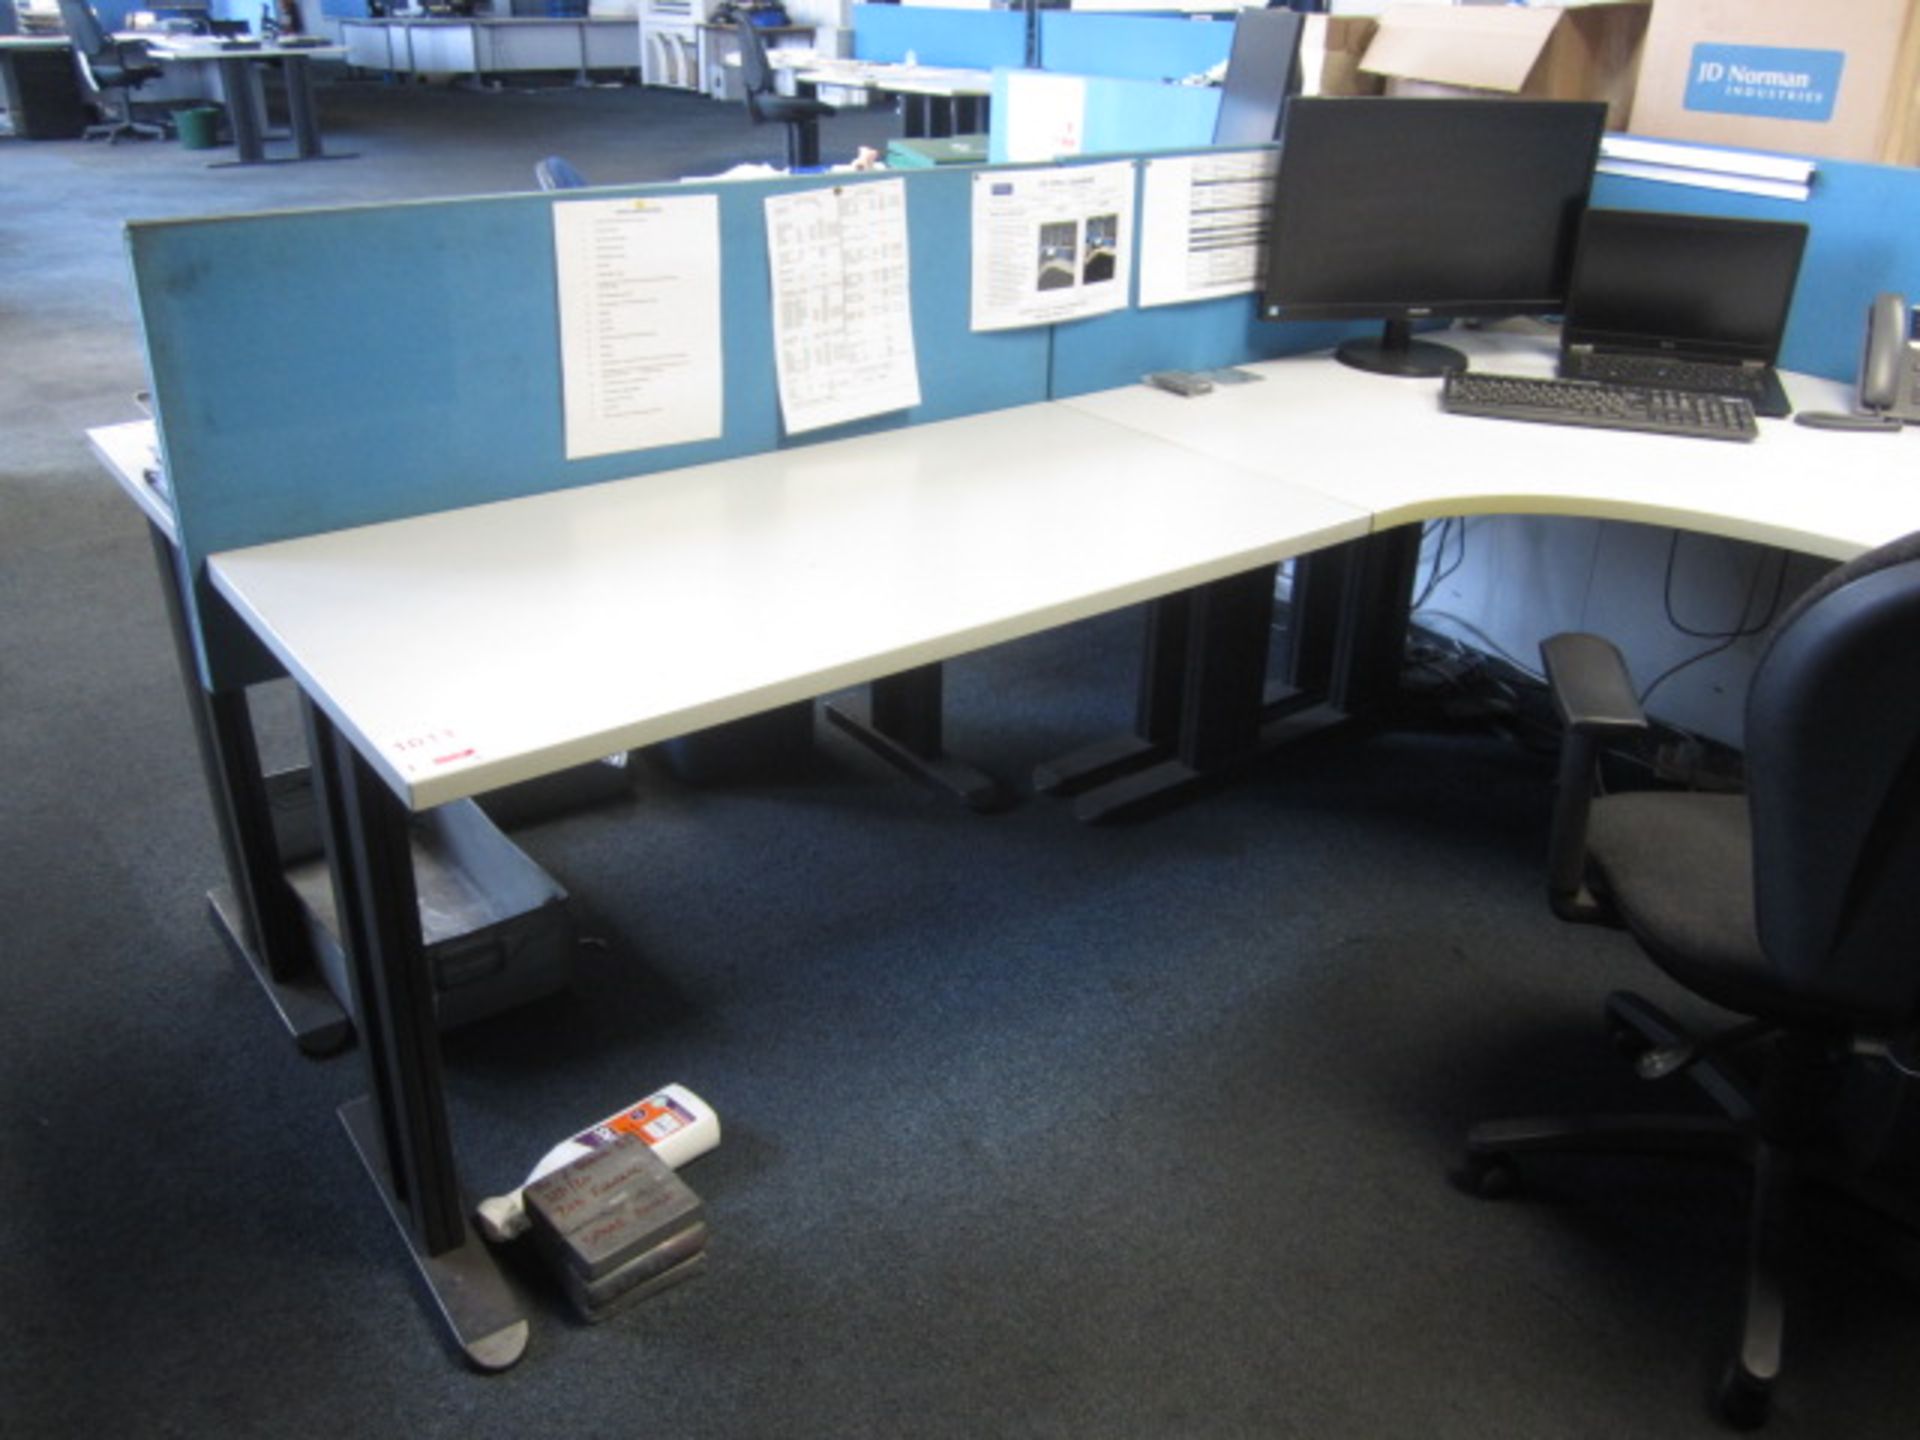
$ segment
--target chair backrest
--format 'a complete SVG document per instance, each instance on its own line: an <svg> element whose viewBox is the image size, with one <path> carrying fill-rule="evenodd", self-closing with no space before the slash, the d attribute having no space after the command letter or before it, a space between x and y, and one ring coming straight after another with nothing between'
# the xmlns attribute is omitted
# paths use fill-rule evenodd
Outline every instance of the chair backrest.
<svg viewBox="0 0 1920 1440"><path fill-rule="evenodd" d="M73 42L77 52L87 59L105 58L110 46L109 39L87 0L57 0L67 34Z"/></svg>
<svg viewBox="0 0 1920 1440"><path fill-rule="evenodd" d="M536 163L535 170L536 179L542 191L548 191L586 187L587 183L579 171L563 158L556 156L550 156Z"/></svg>
<svg viewBox="0 0 1920 1440"><path fill-rule="evenodd" d="M1746 744L1757 914L1761 943L1778 978L1811 1001L1897 1028L1920 1018L1920 533L1867 553L1825 576L1789 611L1756 671L1746 706Z"/></svg>
<svg viewBox="0 0 1920 1440"><path fill-rule="evenodd" d="M772 69L763 40L755 26L742 14L736 21L744 97L750 115L756 122L763 118L758 104L759 97L776 93Z"/></svg>

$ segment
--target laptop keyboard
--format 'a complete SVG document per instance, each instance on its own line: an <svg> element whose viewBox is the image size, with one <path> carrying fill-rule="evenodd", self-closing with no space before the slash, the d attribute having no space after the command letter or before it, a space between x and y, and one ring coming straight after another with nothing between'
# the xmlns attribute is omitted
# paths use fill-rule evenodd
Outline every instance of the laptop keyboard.
<svg viewBox="0 0 1920 1440"><path fill-rule="evenodd" d="M1762 373L1734 365L1720 365L1648 356L1578 353L1563 358L1561 372L1564 377L1618 384L1675 387L1741 395L1757 400L1769 392Z"/></svg>

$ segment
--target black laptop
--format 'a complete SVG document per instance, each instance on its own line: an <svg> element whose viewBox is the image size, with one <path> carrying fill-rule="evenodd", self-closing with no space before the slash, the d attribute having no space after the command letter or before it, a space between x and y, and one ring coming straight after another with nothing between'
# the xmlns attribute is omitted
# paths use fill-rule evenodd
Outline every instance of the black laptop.
<svg viewBox="0 0 1920 1440"><path fill-rule="evenodd" d="M1806 239L1807 226L1797 223L1595 208L1587 211L1581 230L1564 321L1559 372L1563 377L1743 396L1761 416L1785 417L1792 410L1774 369Z"/></svg>

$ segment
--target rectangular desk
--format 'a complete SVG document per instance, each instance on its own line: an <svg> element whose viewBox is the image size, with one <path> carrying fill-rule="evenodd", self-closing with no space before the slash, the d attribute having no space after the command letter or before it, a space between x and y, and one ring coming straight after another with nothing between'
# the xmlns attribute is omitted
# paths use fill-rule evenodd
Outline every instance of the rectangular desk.
<svg viewBox="0 0 1920 1440"><path fill-rule="evenodd" d="M225 49L204 40L159 41L146 36L154 59L169 67L210 67L216 70L234 138L235 159L212 163L250 165L282 160L305 160L352 157L325 154L312 88L310 62L315 59L338 59L347 55L344 46L289 46L265 44L249 49ZM266 152L267 120L263 89L263 66L277 61L283 72L295 153L292 157L269 157Z"/></svg>
<svg viewBox="0 0 1920 1440"><path fill-rule="evenodd" d="M209 562L213 584L298 682L309 708L314 770L352 945L356 1006L373 1097L342 1112L461 1348L476 1366L497 1369L519 1358L527 1327L467 1223L447 1121L406 838L408 813L1227 576L1366 533L1369 517L1358 507L1163 444L1058 405L1037 405L221 554Z"/></svg>
<svg viewBox="0 0 1920 1440"><path fill-rule="evenodd" d="M0 36L0 105L10 134L23 139L57 139L79 137L86 128L88 115L80 90L72 46L64 36Z"/></svg>
<svg viewBox="0 0 1920 1440"><path fill-rule="evenodd" d="M639 71L640 41L637 23L633 19L593 16L528 16L506 17L413 17L345 18L339 24L350 65L397 74L484 76L502 73L573 70L577 86L588 86L593 71Z"/></svg>
<svg viewBox="0 0 1920 1440"><path fill-rule="evenodd" d="M1603 514L1737 534L1838 557L1920 528L1920 436L1839 436L1771 424L1755 446L1508 424L1439 414L1434 383L1361 375L1320 357L1257 366L1271 379L1190 401L1135 387L217 554L208 565L214 588L295 678L304 698L371 1092L341 1114L460 1348L476 1367L505 1368L522 1354L528 1327L467 1221L446 1109L406 834L412 812L1144 600L1187 622L1172 710L1206 709L1224 672L1221 707L1245 706L1249 667L1263 663L1272 566L1283 559L1362 551L1419 519L1468 509ZM1545 354L1542 341L1468 337L1485 358ZM1829 404L1841 387L1794 381L1796 398Z"/></svg>

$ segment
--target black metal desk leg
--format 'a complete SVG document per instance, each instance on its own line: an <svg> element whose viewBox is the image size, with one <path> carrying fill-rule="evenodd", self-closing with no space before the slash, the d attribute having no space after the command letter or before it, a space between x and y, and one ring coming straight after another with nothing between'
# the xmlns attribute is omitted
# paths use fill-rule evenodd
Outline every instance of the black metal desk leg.
<svg viewBox="0 0 1920 1440"><path fill-rule="evenodd" d="M158 527L151 528L151 540L181 676L228 877L207 896L219 934L254 975L284 1025L305 1054L330 1054L348 1043L353 1032L345 1012L327 988L315 964L301 904L285 878L246 693L237 689L210 691L201 682L197 658L186 616L186 579L178 549Z"/></svg>
<svg viewBox="0 0 1920 1440"><path fill-rule="evenodd" d="M929 122L929 98L923 94L905 93L899 96L901 108L903 134L905 138L926 138L930 135Z"/></svg>
<svg viewBox="0 0 1920 1440"><path fill-rule="evenodd" d="M1187 667L1187 652L1195 590L1170 594L1151 602L1147 610L1133 732L1109 737L1036 766L1032 779L1036 792L1069 796L1108 782L1131 771L1142 768L1169 754L1177 743Z"/></svg>
<svg viewBox="0 0 1920 1440"><path fill-rule="evenodd" d="M1334 705L1347 714L1360 714L1388 708L1398 692L1405 650L1413 581L1419 564L1420 526L1404 525L1354 542L1353 568L1346 584L1328 693Z"/></svg>
<svg viewBox="0 0 1920 1440"><path fill-rule="evenodd" d="M1264 747L1263 704L1276 566L1268 565L1158 601L1150 612L1135 733L1101 742L1036 770L1036 786L1049 792L1076 795L1075 815L1089 823L1150 813L1180 799Z"/></svg>
<svg viewBox="0 0 1920 1440"><path fill-rule="evenodd" d="M235 145L236 161L228 163L253 164L264 160L264 117L258 104L258 94L249 71L250 62L243 57L225 56L217 61Z"/></svg>
<svg viewBox="0 0 1920 1440"><path fill-rule="evenodd" d="M341 1108L341 1117L462 1355L477 1368L496 1371L513 1365L525 1350L529 1326L491 1255L467 1223L452 1150L431 981L421 936L407 810L355 749L310 702L304 702L326 841L371 1095Z"/></svg>
<svg viewBox="0 0 1920 1440"><path fill-rule="evenodd" d="M891 765L940 794L953 798L979 813L1008 808L1013 798L997 780L945 752L943 734L943 670L935 663L871 682L867 696L826 703L822 709L831 723Z"/></svg>
<svg viewBox="0 0 1920 1440"><path fill-rule="evenodd" d="M289 55L282 61L289 113L289 119L299 158L305 159L322 158L323 149L312 90L309 62L305 56Z"/></svg>

